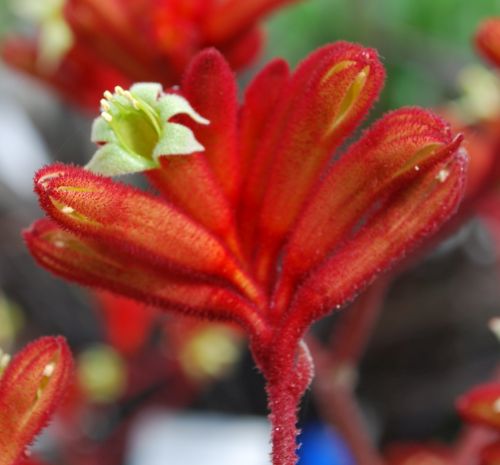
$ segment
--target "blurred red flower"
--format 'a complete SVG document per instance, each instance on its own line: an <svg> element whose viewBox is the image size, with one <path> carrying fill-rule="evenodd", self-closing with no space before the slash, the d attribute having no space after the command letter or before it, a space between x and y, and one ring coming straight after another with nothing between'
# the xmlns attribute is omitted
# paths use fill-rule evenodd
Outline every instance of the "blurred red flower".
<svg viewBox="0 0 500 465"><path fill-rule="evenodd" d="M35 437L47 423L62 399L70 381L72 372L72 356L64 339L60 337L43 337L27 345L11 362L6 365L7 359L5 355L0 354L0 465L13 465L31 463L37 463L28 461L26 450Z"/></svg>
<svg viewBox="0 0 500 465"><path fill-rule="evenodd" d="M2 53L4 60L12 66L41 80L52 87L66 99L84 108L95 110L99 97L103 91L116 85L129 86L132 81L157 81L168 87L176 83L192 57L202 48L213 46L220 50L234 69L239 69L249 64L256 56L262 44L262 33L259 23L261 19L271 12L296 0L174 0L65 0L61 17L69 27L71 38L67 51L54 63L44 63L45 53L43 23L37 38L33 39L14 36L3 42ZM61 23L51 24L47 27L58 28L53 34L60 34ZM67 34L58 41L68 41ZM47 45L54 46L54 40Z"/></svg>

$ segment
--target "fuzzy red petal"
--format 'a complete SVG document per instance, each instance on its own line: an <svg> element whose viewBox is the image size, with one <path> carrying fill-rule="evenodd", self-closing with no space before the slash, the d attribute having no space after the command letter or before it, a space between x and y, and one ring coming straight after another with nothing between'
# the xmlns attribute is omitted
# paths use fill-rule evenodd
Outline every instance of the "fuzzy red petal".
<svg viewBox="0 0 500 465"><path fill-rule="evenodd" d="M452 141L450 129L440 118L422 109L408 108L389 113L370 128L357 143L350 147L346 154L328 172L321 183L309 199L308 204L292 232L286 248L283 260L283 273L281 285L293 287L294 281L325 257L331 250L346 239L352 228L356 226L375 204L413 179L430 166L449 158L458 147L459 140Z"/></svg>
<svg viewBox="0 0 500 465"><path fill-rule="evenodd" d="M459 413L465 421L475 424L483 425L500 431L500 382L493 382L479 386L459 398L456 405Z"/></svg>
<svg viewBox="0 0 500 465"><path fill-rule="evenodd" d="M481 54L493 64L500 67L500 17L493 18L489 18L481 23L476 33L475 39L477 48Z"/></svg>
<svg viewBox="0 0 500 465"><path fill-rule="evenodd" d="M235 204L239 182L239 159L237 151L237 115L238 107L236 82L232 71L222 55L214 49L208 49L199 53L191 62L185 73L182 83L182 92L197 112L210 121L209 125L202 127L196 126L196 139L205 147L205 155L215 175L231 205ZM188 126L193 125L191 121L186 121Z"/></svg>
<svg viewBox="0 0 500 465"><path fill-rule="evenodd" d="M191 217L224 241L234 254L240 256L240 248L236 236L234 212L227 200L208 163L204 152L187 156L165 157L160 158L161 168L147 172L148 178L157 189L170 201Z"/></svg>
<svg viewBox="0 0 500 465"><path fill-rule="evenodd" d="M112 248L114 252L147 265L175 271L180 271L207 277L217 277L225 279L253 298L258 294L250 279L242 270L232 255L219 240L198 224L169 204L144 192L87 171L81 168L56 164L40 170L35 177L35 188L39 196L41 205L52 218L61 225L77 234L99 242L102 246Z"/></svg>
<svg viewBox="0 0 500 465"><path fill-rule="evenodd" d="M289 88L283 95L286 100L292 102L287 111L285 125L277 138L276 153L267 156L275 156L261 213L258 240L260 253L258 257L257 274L265 281L269 273L270 264L274 259L284 236L295 220L311 188L317 180L319 174L331 158L333 152L357 126L367 113L378 95L383 83L384 72L375 51L356 45L340 42L322 49L323 53L316 54L316 59L305 61L296 73ZM300 78L307 71L307 79ZM300 86L294 85L298 78Z"/></svg>
<svg viewBox="0 0 500 465"><path fill-rule="evenodd" d="M185 314L212 319L236 321L251 331L262 325L259 313L253 305L228 288L193 280L184 280L176 275L163 272L157 268L144 266L136 260L127 260L94 243L82 239L62 229L49 220L39 220L24 232L24 238L32 254L43 267L64 278L88 286L111 291L170 311L177 311Z"/></svg>
<svg viewBox="0 0 500 465"><path fill-rule="evenodd" d="M436 232L439 228L456 210L463 195L467 157L462 151L458 151L450 161L432 168L393 194L379 211L366 222L358 233L315 270L311 272L298 290L284 323L294 335L300 334L312 321L345 303L372 281L376 275L387 269L411 250L415 248L422 239Z"/></svg>
<svg viewBox="0 0 500 465"><path fill-rule="evenodd" d="M47 423L64 395L69 382L72 369L72 356L64 339L60 337L43 337L26 346L14 359L8 366L0 380L0 465L15 465L25 457L26 447L32 442L34 438ZM47 377L47 369L50 373Z"/></svg>
<svg viewBox="0 0 500 465"><path fill-rule="evenodd" d="M268 64L254 79L247 89L240 117L240 167L242 182L238 218L242 243L247 248L247 254L250 252L255 213L259 206L258 201L264 191L264 185L261 181L265 176L265 172L270 160L262 160L258 154L262 136L270 126L274 124L275 108L289 79L289 66L283 59L276 59Z"/></svg>

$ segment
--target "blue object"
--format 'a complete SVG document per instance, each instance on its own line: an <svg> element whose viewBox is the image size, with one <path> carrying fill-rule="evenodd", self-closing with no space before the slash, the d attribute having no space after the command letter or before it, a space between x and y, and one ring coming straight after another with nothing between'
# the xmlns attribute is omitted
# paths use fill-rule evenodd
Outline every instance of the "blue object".
<svg viewBox="0 0 500 465"><path fill-rule="evenodd" d="M299 438L301 445L299 452L299 460L298 465L356 465L348 449L338 434L331 428L323 424L317 422L305 425Z"/></svg>

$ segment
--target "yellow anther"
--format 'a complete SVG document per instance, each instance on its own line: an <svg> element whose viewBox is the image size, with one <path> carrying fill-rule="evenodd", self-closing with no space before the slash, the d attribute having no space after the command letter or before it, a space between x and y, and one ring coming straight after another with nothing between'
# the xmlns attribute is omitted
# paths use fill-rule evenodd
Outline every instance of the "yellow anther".
<svg viewBox="0 0 500 465"><path fill-rule="evenodd" d="M110 122L114 119L113 118L111 114L106 111L105 111L101 113L102 118L109 123Z"/></svg>
<svg viewBox="0 0 500 465"><path fill-rule="evenodd" d="M115 86L115 93L119 95L120 96L124 96L125 92L125 90L120 86Z"/></svg>
<svg viewBox="0 0 500 465"><path fill-rule="evenodd" d="M104 95L104 98L108 100L112 100L113 98L113 94L108 90L106 90L103 95Z"/></svg>
<svg viewBox="0 0 500 465"><path fill-rule="evenodd" d="M101 109L106 112L109 112L111 108L109 103L108 100L107 100L103 98L103 99L100 100Z"/></svg>
<svg viewBox="0 0 500 465"><path fill-rule="evenodd" d="M126 98L127 98L134 108L134 109L138 110L140 109L139 102L131 93L129 90L123 92L123 96Z"/></svg>

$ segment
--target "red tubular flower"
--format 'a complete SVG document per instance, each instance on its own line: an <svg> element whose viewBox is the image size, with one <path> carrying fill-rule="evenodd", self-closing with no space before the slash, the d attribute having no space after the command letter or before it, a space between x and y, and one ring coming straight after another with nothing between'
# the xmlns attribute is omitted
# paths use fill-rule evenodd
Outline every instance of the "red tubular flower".
<svg viewBox="0 0 500 465"><path fill-rule="evenodd" d="M201 0L65 0L64 9L59 13L61 21L55 24L41 24L39 37L35 40L15 38L6 40L3 45L2 55L5 61L14 67L49 84L66 99L84 108L94 110L102 92L117 85L130 85L131 81L156 81L168 86L177 82L192 57L200 50L208 46L218 47L235 70L248 65L261 49L262 37L259 21L269 13L296 0L227 0L223 1ZM66 54L64 48L57 53L60 57L47 63L45 48L53 46L52 42L43 44L44 28L57 29L58 34L63 20L69 28L70 40L66 35L60 40L68 42Z"/></svg>
<svg viewBox="0 0 500 465"><path fill-rule="evenodd" d="M489 18L481 23L476 33L475 41L477 48L482 55L493 64L500 67L500 20L499 16L494 18Z"/></svg>
<svg viewBox="0 0 500 465"><path fill-rule="evenodd" d="M35 177L36 190L50 219L39 220L25 234L26 243L39 263L62 277L90 286L103 288L171 310L205 318L237 322L246 329L256 362L266 378L273 429L273 464L292 465L296 462L296 409L313 371L302 336L311 323L352 298L378 275L416 246L426 236L435 232L456 209L463 193L466 157L445 123L430 112L416 108L398 110L384 116L339 158L340 147L358 126L378 96L385 75L375 51L343 42L317 49L291 73L283 60L272 61L251 83L242 106L238 109L235 82L229 67L220 54L212 49L200 53L188 68L178 92L190 102L196 112L184 106L169 123L150 115L156 103L164 109L166 97L147 85L107 94L101 118L94 125L94 138L102 145L87 170L58 164L44 168ZM114 173L138 170L141 165L164 198L157 198L89 171ZM182 132L195 153L188 156L166 156L164 134L174 129ZM186 133L187 126L193 131L196 141Z"/></svg>
<svg viewBox="0 0 500 465"><path fill-rule="evenodd" d="M3 372L2 360L6 360L4 355L0 360L0 465L14 465L23 463L26 458L26 448L49 420L62 398L68 385L72 369L72 356L64 339L60 337L43 337L26 346L7 366Z"/></svg>

